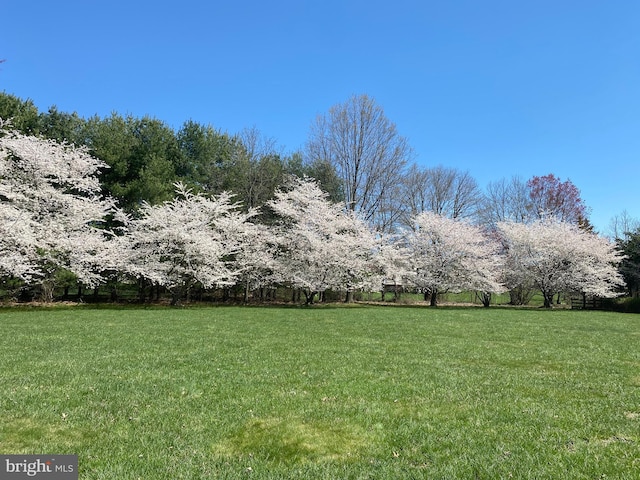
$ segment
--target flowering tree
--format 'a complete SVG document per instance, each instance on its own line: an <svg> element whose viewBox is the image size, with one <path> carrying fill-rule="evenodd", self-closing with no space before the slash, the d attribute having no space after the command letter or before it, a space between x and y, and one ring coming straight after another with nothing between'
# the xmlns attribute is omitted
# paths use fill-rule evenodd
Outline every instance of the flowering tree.
<svg viewBox="0 0 640 480"><path fill-rule="evenodd" d="M243 236L247 230L248 220L254 213L240 213L238 205L231 202L232 197L230 193L225 192L216 197L209 197L199 194L194 194L179 182L176 186L176 199L157 205L143 204L140 218L130 221L127 237L128 245L127 273L137 278L143 277L155 284L165 286L172 295L172 303L176 303L192 289L197 284L207 288L234 284L240 273L233 256L242 249Z"/></svg>
<svg viewBox="0 0 640 480"><path fill-rule="evenodd" d="M498 221L513 221L526 223L549 217L553 217L562 221L581 225L583 229L592 230L588 217L589 210L581 197L579 189L569 180L563 181L552 173L544 176L535 176L524 182L518 177L513 177L509 180L505 179L489 183L486 190L482 208L479 209L479 218L485 224L493 227Z"/></svg>
<svg viewBox="0 0 640 480"><path fill-rule="evenodd" d="M541 218L551 216L561 221L579 224L587 221L587 208L580 195L580 191L570 180L562 181L552 173L544 176L534 176L527 182L527 186L531 202L530 207L534 218Z"/></svg>
<svg viewBox="0 0 640 480"><path fill-rule="evenodd" d="M503 288L497 280L499 273L498 245L485 235L481 229L467 222L444 217L428 210L417 215L413 219L413 228L405 234L403 241L405 245L408 277L415 285L424 290L426 299L429 294L431 306L436 306L438 293L448 291L456 292L473 290L486 293L503 291Z"/></svg>
<svg viewBox="0 0 640 480"><path fill-rule="evenodd" d="M238 281L242 283L244 290L243 298L244 302L248 302L251 292L260 289L262 297L264 287L270 287L277 282L275 253L274 251L276 243L273 231L268 225L245 223L239 250L234 257L235 265L239 272Z"/></svg>
<svg viewBox="0 0 640 480"><path fill-rule="evenodd" d="M497 226L505 247L507 256L507 270L511 276L509 288L518 283L533 283L543 294L545 307L551 307L554 295L558 293L577 293L602 297L614 297L618 295L617 291L624 283L617 269L621 258L614 244L603 238L579 228L577 225L550 218L526 224L511 222L500 222Z"/></svg>
<svg viewBox="0 0 640 480"><path fill-rule="evenodd" d="M0 132L0 273L15 277L28 283L41 285L44 300L52 300L55 274L62 269L68 270L81 282L88 286L95 286L102 282L99 265L108 263L105 253L111 233L102 228L105 217L113 210L113 201L100 197L101 187L97 176L100 168L107 167L102 162L90 156L85 149L10 131Z"/></svg>
<svg viewBox="0 0 640 480"><path fill-rule="evenodd" d="M315 295L331 288L346 291L349 297L354 290L362 288L373 269L373 256L375 249L375 237L364 222L354 212L347 211L339 204L334 204L327 200L327 196L312 179L291 179L290 185L276 193L276 198L268 204L280 220L275 228L277 273L280 280L302 290L305 294L307 303L313 303Z"/></svg>

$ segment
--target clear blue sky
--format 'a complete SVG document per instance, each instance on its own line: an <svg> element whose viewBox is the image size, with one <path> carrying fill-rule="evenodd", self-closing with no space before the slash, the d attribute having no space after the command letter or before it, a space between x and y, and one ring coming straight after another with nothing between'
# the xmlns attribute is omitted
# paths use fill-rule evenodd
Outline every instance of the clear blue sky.
<svg viewBox="0 0 640 480"><path fill-rule="evenodd" d="M580 190L598 230L606 232L611 218L624 210L640 219L640 0L439 0L420 0L226 1L184 0L177 2L137 0L83 1L4 0L1 11L0 48L0 90L34 102L42 111L53 105L82 116L118 114L151 115L178 129L188 118L231 133L254 126L289 152L303 148L313 118L356 93L372 96L414 148L417 163L430 166L441 165L469 171L483 188L490 181L518 175L523 179L550 173L572 181Z"/></svg>

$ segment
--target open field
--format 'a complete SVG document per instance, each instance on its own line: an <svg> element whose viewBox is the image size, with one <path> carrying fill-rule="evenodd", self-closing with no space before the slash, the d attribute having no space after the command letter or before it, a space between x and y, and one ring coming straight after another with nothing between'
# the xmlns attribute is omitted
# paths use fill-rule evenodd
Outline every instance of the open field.
<svg viewBox="0 0 640 480"><path fill-rule="evenodd" d="M632 479L640 476L640 316L598 312L468 308L366 307L357 305L304 308L228 307L171 309L149 308L0 309L0 453L78 453L81 479L316 478L517 478Z"/></svg>

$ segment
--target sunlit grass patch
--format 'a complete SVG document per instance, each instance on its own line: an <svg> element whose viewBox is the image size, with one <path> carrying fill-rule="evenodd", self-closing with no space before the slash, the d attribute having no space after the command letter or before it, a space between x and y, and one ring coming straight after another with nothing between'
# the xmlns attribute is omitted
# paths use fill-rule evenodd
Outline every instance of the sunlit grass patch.
<svg viewBox="0 0 640 480"><path fill-rule="evenodd" d="M95 439L88 432L78 429L66 422L68 415L63 411L58 418L48 420L32 418L21 418L5 419L0 428L0 435L2 450L14 453L26 453L31 451L33 443L55 446L55 448L63 448L68 451L81 448L81 446Z"/></svg>
<svg viewBox="0 0 640 480"><path fill-rule="evenodd" d="M253 418L221 443L213 447L213 453L234 457L258 458L271 463L290 465L308 462L329 462L348 461L358 457L361 449L374 441L363 430L345 422L324 423L318 422L306 422L298 418Z"/></svg>

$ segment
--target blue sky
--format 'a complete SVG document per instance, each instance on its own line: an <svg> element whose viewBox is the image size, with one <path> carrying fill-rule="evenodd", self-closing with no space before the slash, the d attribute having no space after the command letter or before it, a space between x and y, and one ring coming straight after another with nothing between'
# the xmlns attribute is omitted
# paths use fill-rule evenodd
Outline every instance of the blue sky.
<svg viewBox="0 0 640 480"><path fill-rule="evenodd" d="M353 0L295 1L136 1L26 1L6 0L2 8L3 23L0 38L0 90L34 102L42 111L53 105L82 116L118 114L149 115L164 121L176 129L189 119L232 133L254 126L289 152L303 148L313 119L354 94L371 95L414 148L416 163L427 166L441 165L469 171L481 185L517 175L524 179L550 173L572 181L580 190L598 230L607 231L610 219L624 210L640 219L640 3L636 0L524 0L358 1Z"/></svg>

